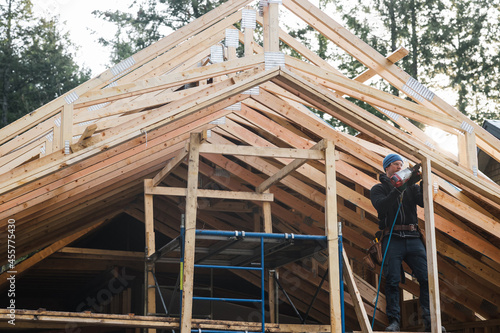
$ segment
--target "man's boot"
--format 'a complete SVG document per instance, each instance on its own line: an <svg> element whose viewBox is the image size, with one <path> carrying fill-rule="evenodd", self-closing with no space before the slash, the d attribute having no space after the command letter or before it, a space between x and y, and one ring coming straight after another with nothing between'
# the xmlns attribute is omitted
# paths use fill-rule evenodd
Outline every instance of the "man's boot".
<svg viewBox="0 0 500 333"><path fill-rule="evenodd" d="M387 326L385 331L394 332L400 332L400 327L399 320L394 318L389 318L389 325Z"/></svg>
<svg viewBox="0 0 500 333"><path fill-rule="evenodd" d="M425 326L424 331L427 332L431 332L431 322L430 318L424 318L424 324ZM445 330L444 326L441 326L441 329L442 333L446 333L446 328Z"/></svg>

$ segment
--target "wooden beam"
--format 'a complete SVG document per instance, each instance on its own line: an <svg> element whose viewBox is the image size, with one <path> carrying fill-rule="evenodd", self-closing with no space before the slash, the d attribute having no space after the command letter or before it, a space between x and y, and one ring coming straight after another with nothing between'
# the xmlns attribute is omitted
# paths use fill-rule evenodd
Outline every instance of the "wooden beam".
<svg viewBox="0 0 500 333"><path fill-rule="evenodd" d="M275 280L275 271L274 273L267 270L268 284L268 298L270 317L270 322L274 324L277 320L276 305L275 293L276 291ZM263 202L262 207L263 227L264 233L273 233L273 228L271 206L271 202ZM264 194L271 194L267 189Z"/></svg>
<svg viewBox="0 0 500 333"><path fill-rule="evenodd" d="M79 142L81 142L89 138L93 135L97 128L97 126L96 124L92 124L88 126L87 126L79 139L78 143Z"/></svg>
<svg viewBox="0 0 500 333"><path fill-rule="evenodd" d="M245 26L244 29L244 55L245 57L253 55L254 51L254 30L253 26ZM252 13L256 17L258 16L256 12L256 10L249 6L247 6L243 11L242 15L252 15ZM252 22L247 22L250 23Z"/></svg>
<svg viewBox="0 0 500 333"><path fill-rule="evenodd" d="M181 333L191 333L192 321L193 282L194 276L195 237L197 213L198 179L199 175L200 133L191 133L190 138L187 189L185 216L185 234L184 265L182 299L181 320Z"/></svg>
<svg viewBox="0 0 500 333"><path fill-rule="evenodd" d="M189 149L189 145L187 142L186 144L182 150L178 153L178 155L168 162L166 166L153 178L152 186L155 187L163 181L170 173L175 168L182 163L188 154Z"/></svg>
<svg viewBox="0 0 500 333"><path fill-rule="evenodd" d="M220 190L198 189L197 192L197 196L201 197L223 199L243 200L256 201L261 201L272 202L274 199L274 195L271 193L257 193L253 192L231 191ZM187 188L169 187L161 187L157 186L155 187L149 187L145 189L145 193L153 195L180 196L186 196L188 192Z"/></svg>
<svg viewBox="0 0 500 333"><path fill-rule="evenodd" d="M149 67L141 65L156 58L161 54L201 31L205 29L207 25L211 25L251 2L251 0L237 0L233 1L229 1L219 6L150 46L134 54L132 58L134 63L131 68ZM69 100L82 95L94 89L98 89L106 85L115 80L117 75L124 75L123 71L116 66L107 70L101 74L66 93L49 103L21 118L12 124L0 130L0 144L5 142L34 126L35 123L43 121L55 115L62 106Z"/></svg>
<svg viewBox="0 0 500 333"><path fill-rule="evenodd" d="M409 84L413 78L397 66L391 63L382 55L359 38L347 30L321 10L306 0L283 0L283 5L307 23L354 57L366 66L373 69L383 78L402 91L407 91L419 103L441 113L447 114L459 122L471 127L479 138L478 143L479 147L489 155L500 162L500 151L498 148L498 140L493 135L477 124L472 121L459 111L437 96L433 94L427 99L412 89L407 89Z"/></svg>
<svg viewBox="0 0 500 333"><path fill-rule="evenodd" d="M57 241L51 245L34 254L30 257L15 265L16 277L17 278L28 270L35 265L61 249L97 228L102 225L106 221L101 221L89 227ZM0 290L8 283L7 276L7 272L0 275L2 277L0 281Z"/></svg>
<svg viewBox="0 0 500 333"><path fill-rule="evenodd" d="M465 166L472 171L475 176L478 176L479 171L478 162L478 156L476 140L476 136L474 132L470 133L466 131L464 131L465 140L466 144L466 149L467 163Z"/></svg>
<svg viewBox="0 0 500 333"><path fill-rule="evenodd" d="M144 193L145 226L145 237L146 251L145 256L149 257L156 252L155 238L154 215L153 195ZM154 262L145 262L145 314L156 314L156 287L154 277ZM144 179L144 188L146 193L146 188L151 187L153 180L151 179ZM156 330L149 330L150 333L156 332Z"/></svg>
<svg viewBox="0 0 500 333"><path fill-rule="evenodd" d="M87 146L85 143L87 139L91 138L94 133L97 129L97 124L94 123L85 128L85 129L78 141L74 144L70 144L70 148L73 153L78 152L78 151L83 149ZM113 120L113 122L116 126L117 121L118 120Z"/></svg>
<svg viewBox="0 0 500 333"><path fill-rule="evenodd" d="M179 318L159 318L156 316L142 316L131 313L129 314L105 314L85 312L70 312L39 310L28 310L16 309L16 328L18 323L28 323L32 322L35 324L30 328L40 328L36 324L41 322L56 325L55 328L62 328L58 325L66 323L90 326L95 326L140 328L179 329ZM226 329L241 331L259 331L261 323L257 322L231 321L199 319L193 319L193 328L199 328L203 330L222 330ZM280 324L268 324L266 326L266 332L277 333L299 333L305 330L308 332L328 332L329 327L325 325ZM10 311L7 309L0 309L0 327L4 328L13 327L7 323ZM44 328L51 328L55 326L44 326Z"/></svg>
<svg viewBox="0 0 500 333"><path fill-rule="evenodd" d="M264 52L269 52L270 50L270 27L269 14L270 16L269 9L269 2L267 1L263 1L262 4L262 14L264 23L263 28L263 46Z"/></svg>
<svg viewBox="0 0 500 333"><path fill-rule="evenodd" d="M200 153L209 154L222 154L239 156L237 155L253 156L277 158L289 158L312 159L324 159L324 154L322 151L305 149L275 148L258 147L248 146L213 145L204 143L200 147Z"/></svg>
<svg viewBox="0 0 500 333"><path fill-rule="evenodd" d="M325 150L326 182L325 186L326 190L325 215L325 228L328 241L329 292L330 304L330 324L332 333L342 333L340 294L339 261L337 214L337 195L335 169L335 147L331 141L327 141Z"/></svg>
<svg viewBox="0 0 500 333"><path fill-rule="evenodd" d="M356 285L355 279L351 267L349 263L349 259L345 250L343 250L343 263L344 267L343 274L347 287L352 299L354 306L357 318L363 333L372 333L371 325L368 318L365 308L363 306L363 301L360 293Z"/></svg>
<svg viewBox="0 0 500 333"><path fill-rule="evenodd" d="M43 146L42 142L37 141L33 143L24 147L18 151L17 151L2 158L5 160L8 158L12 158L12 159L0 167L0 174L4 174L20 165L24 163L40 156L42 151L40 151Z"/></svg>
<svg viewBox="0 0 500 333"><path fill-rule="evenodd" d="M425 106L420 105L402 98L366 85L306 63L287 55L286 60L287 66L292 67L291 71L294 72L294 68L310 75L312 80L319 82L323 85L340 93L365 101L371 105L380 107L392 112L399 113L424 123L447 129L447 127L442 127L445 125L451 128L460 130L461 123L445 115L437 113L433 110Z"/></svg>
<svg viewBox="0 0 500 333"><path fill-rule="evenodd" d="M270 177L256 188L256 193L262 193L278 182L289 174L294 171L300 167L308 161L307 159L297 159L292 162L281 169L276 173ZM318 150L323 151L325 144L323 139L310 149Z"/></svg>
<svg viewBox="0 0 500 333"><path fill-rule="evenodd" d="M303 94L303 98L314 104L323 111L331 113L338 116L347 116L346 121L350 123L357 122L364 132L368 132L379 140L387 144L396 146L396 151L403 151L410 155L419 157L423 154L431 155L432 151L427 146L396 130L391 126L375 116L365 112L362 115L357 113L355 114L346 111L351 107L348 101L334 98L330 99L331 92L326 91L310 82L306 80L303 81L297 77L288 76L286 69L280 69L281 75L272 81L276 83L295 91L299 94ZM460 183L460 186L467 186L482 195L487 199L491 199L495 203L500 202L500 194L495 190L497 186L491 183L481 182L475 177L455 165L448 160L436 157L432 159L432 167L446 175L450 175L449 181L456 184ZM295 80L301 81L301 83L294 84Z"/></svg>
<svg viewBox="0 0 500 333"><path fill-rule="evenodd" d="M288 33L281 29L279 29L279 37L281 41L289 46L298 53L315 65L336 73L341 74L340 72L319 56L317 54L306 47L300 42L294 38L289 35ZM263 26L263 19L257 15L257 21L259 25Z"/></svg>
<svg viewBox="0 0 500 333"><path fill-rule="evenodd" d="M72 143L72 138L73 116L73 104L65 104L61 113L61 126L60 128L61 132L60 141L60 145L64 150L67 145L69 149L69 147Z"/></svg>
<svg viewBox="0 0 500 333"><path fill-rule="evenodd" d="M90 140L94 142L93 146L80 152L74 156L63 157L54 160L47 157L41 159L39 163L30 163L28 168L31 172L27 172L25 168L11 171L15 176L10 174L0 176L0 178L10 178L9 185L0 181L3 186L0 191L4 192L17 185L15 179L19 177L23 179L23 182L28 182L31 176L37 178L48 172L49 173L60 169L62 165L67 166L67 160L71 160L73 164L82 159L87 158L91 155L100 152L102 147L110 148L124 141L144 135L144 131L148 132L172 122L178 120L182 122L179 118L184 118L188 115L197 112L214 112L220 109L214 110L212 108L217 106L223 108L241 100L248 96L237 94L252 87L253 85L260 84L259 80L266 81L271 77L278 75L278 70L265 71L256 68L257 76L246 77L244 72L226 81L230 83L238 80L238 76L242 75L246 78L231 86L220 90L213 95L206 96L185 104L180 101L173 102L167 105L171 115L167 117L165 107L150 111L146 114L142 115L135 119L107 131L102 132L100 136L93 136ZM172 112L174 107L176 112ZM89 148L93 148L90 153Z"/></svg>
<svg viewBox="0 0 500 333"><path fill-rule="evenodd" d="M264 55L254 55L250 57L238 58L233 60L215 64L208 66L191 69L180 73L175 73L163 76L158 76L140 81L103 89L94 92L86 98L81 98L75 106L75 108L80 108L105 102L107 102L151 92L162 90L167 88L214 77L237 72L255 67L259 64L263 63L264 59Z"/></svg>
<svg viewBox="0 0 500 333"><path fill-rule="evenodd" d="M432 194L433 193L433 189L430 158L424 158L422 162L423 173L422 174L424 198L425 222L426 245L428 273L429 295L431 322L432 333L437 333L441 332L441 313L439 293L439 273L437 265L437 258L436 239L434 217L434 210Z"/></svg>
<svg viewBox="0 0 500 333"><path fill-rule="evenodd" d="M279 3L273 1L269 1L268 3L269 9L269 17L268 15L269 23L269 52L280 52L279 43Z"/></svg>
<svg viewBox="0 0 500 333"><path fill-rule="evenodd" d="M392 63L395 63L403 58L409 54L409 52L406 48L402 47L400 47L392 53L388 56L387 55L387 60ZM365 82L374 76L377 75L376 71L370 68L367 69L367 70L360 74L352 80L354 80L360 82Z"/></svg>

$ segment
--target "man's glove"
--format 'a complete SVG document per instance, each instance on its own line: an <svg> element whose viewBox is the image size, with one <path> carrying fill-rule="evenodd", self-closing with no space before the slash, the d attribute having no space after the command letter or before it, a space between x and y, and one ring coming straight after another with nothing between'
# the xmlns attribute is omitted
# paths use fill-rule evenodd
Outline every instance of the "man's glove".
<svg viewBox="0 0 500 333"><path fill-rule="evenodd" d="M413 167L412 172L410 179L402 186L407 185L408 187L410 186L417 183L421 178L420 168L421 164L417 164Z"/></svg>

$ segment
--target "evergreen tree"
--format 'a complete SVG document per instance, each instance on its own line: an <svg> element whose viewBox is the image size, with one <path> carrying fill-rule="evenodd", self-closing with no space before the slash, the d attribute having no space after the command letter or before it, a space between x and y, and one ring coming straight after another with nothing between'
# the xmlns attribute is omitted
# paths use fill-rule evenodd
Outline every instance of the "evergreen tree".
<svg viewBox="0 0 500 333"><path fill-rule="evenodd" d="M90 78L90 70L82 71L73 60L72 55L69 51L72 45L67 34L61 34L58 29L58 22L56 18L48 20L34 17L31 0L3 0L0 4L0 84L2 111L0 126L2 127L48 102Z"/></svg>
<svg viewBox="0 0 500 333"><path fill-rule="evenodd" d="M451 90L457 97L456 108L479 123L486 118L499 118L500 112L499 76L500 66L499 56L500 0L480 0L476 1L456 0L447 1L439 0L411 0L404 2L397 2L393 0L378 0L373 2L358 0L354 5L336 0L330 0L342 14L343 23L360 38L385 55L393 51L400 45L405 46L411 54L399 62L399 66L416 79L432 88ZM344 72L351 73L357 72L358 62L353 60L342 63ZM379 88L388 89L387 84L379 82ZM392 87L391 92L397 95L398 90Z"/></svg>
<svg viewBox="0 0 500 333"><path fill-rule="evenodd" d="M144 48L152 44L170 32L183 26L213 9L227 0L143 0L141 1L135 0L129 8L129 12L115 11L94 11L93 14L103 19L116 25L116 29L115 36L111 39L100 38L99 41L102 45L111 47L112 51L111 60L112 63L117 63Z"/></svg>

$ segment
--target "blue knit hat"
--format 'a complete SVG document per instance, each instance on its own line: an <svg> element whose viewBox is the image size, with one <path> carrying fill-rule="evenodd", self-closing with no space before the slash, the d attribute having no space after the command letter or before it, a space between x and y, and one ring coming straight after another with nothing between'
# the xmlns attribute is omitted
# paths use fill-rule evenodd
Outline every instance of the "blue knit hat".
<svg viewBox="0 0 500 333"><path fill-rule="evenodd" d="M403 161L402 157L400 155L392 153L386 156L383 161L383 166L384 172L386 168L390 166L390 164L396 161Z"/></svg>

